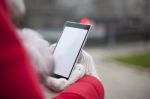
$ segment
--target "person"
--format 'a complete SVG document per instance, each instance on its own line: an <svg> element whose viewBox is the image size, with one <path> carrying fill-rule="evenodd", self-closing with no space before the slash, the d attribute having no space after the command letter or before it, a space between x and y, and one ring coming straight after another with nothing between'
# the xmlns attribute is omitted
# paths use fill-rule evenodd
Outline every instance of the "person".
<svg viewBox="0 0 150 99"><path fill-rule="evenodd" d="M44 74L50 69L45 69L41 68L42 66L49 65L48 67L52 67L50 66L52 62L50 62L51 58L51 56L45 58L45 57L43 56L47 54L42 53L41 56L42 58L36 58L36 55L40 54L41 49L40 51L39 47L42 47L40 46L34 46L34 51L31 47L35 44L35 45L40 45L40 44L44 45L45 44L44 48L47 53L48 51L48 43L40 37L37 33L33 33L34 31L28 29L24 30L19 34L18 35L16 34L14 29L9 21L8 16L9 18L8 11L4 0L1 1L0 12L0 16L1 22L0 27L1 25L0 31L1 37L0 41L1 47L0 55L1 53L0 62L0 67L1 65L0 72L0 76L2 80L0 84L0 96L2 99L8 97L6 98L10 98L14 97L19 99L21 97L31 99L29 98L43 99L42 89L41 89L39 81L35 71L31 64L29 60L31 58L28 56L31 56L32 63L35 67L40 75L47 75L48 74ZM67 84L68 86L61 88L58 89L60 90L64 89L63 90L59 95L54 98L57 99L66 99L64 98L71 99L96 99L98 98L103 99L104 92L103 89L102 85L99 80L92 76L87 76L87 75L78 80L80 77L76 77L78 78L76 81L78 82L72 81L74 82L70 83L72 85ZM62 80L46 76L47 85L50 85L50 89L52 84L53 85L55 85L60 86L60 84L57 85L56 82L61 82ZM33 35L35 36L34 40L41 40L42 42L38 44L38 42L34 43L27 42L29 39L29 41L33 41ZM84 75L84 72L82 71L79 72L80 69L75 69L73 73L77 74L75 71ZM45 60L43 59L43 63L37 63L38 60L44 58L46 59ZM80 67L83 71L84 69L85 71L84 66L78 65L75 67ZM91 90L95 91L95 93L89 94L86 93L91 91ZM80 61L82 63L84 59L82 57ZM24 47L27 51L27 56L24 49ZM79 86L83 86L82 88L84 88L83 90L79 89L82 87ZM63 80L65 83L68 82L69 81ZM25 36L28 32L28 37ZM86 52L82 52L85 54L86 56ZM56 80L54 82L54 84L52 80ZM8 82L12 82L9 85ZM34 53L35 51L39 54ZM20 35L21 33L21 36L17 36ZM31 38L29 38L30 35Z"/></svg>

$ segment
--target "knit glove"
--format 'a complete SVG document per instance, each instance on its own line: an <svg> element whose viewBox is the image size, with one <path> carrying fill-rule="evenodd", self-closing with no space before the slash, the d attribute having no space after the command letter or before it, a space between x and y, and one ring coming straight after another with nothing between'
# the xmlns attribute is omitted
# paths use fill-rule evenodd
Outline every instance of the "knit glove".
<svg viewBox="0 0 150 99"><path fill-rule="evenodd" d="M74 83L85 75L87 75L85 74L91 75L97 78L98 80L99 78L97 74L96 70L94 66L95 66L93 60L93 58L88 53L83 50L82 50L78 60L77 64L72 72L72 73L69 79L67 80L63 78L58 78L50 77L52 76L47 77L47 79L46 83L47 87L54 91L58 91L57 92L61 91L67 87L68 86ZM53 50L55 46L55 45L54 43L51 47L51 50Z"/></svg>

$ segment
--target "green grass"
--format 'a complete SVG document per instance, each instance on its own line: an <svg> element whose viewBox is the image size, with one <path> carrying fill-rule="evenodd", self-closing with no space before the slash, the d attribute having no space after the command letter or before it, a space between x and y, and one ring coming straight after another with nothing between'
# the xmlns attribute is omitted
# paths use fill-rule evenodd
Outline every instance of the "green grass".
<svg viewBox="0 0 150 99"><path fill-rule="evenodd" d="M130 55L115 57L113 58L114 60L127 64L139 67L150 68L150 52L145 52L147 53L141 53Z"/></svg>

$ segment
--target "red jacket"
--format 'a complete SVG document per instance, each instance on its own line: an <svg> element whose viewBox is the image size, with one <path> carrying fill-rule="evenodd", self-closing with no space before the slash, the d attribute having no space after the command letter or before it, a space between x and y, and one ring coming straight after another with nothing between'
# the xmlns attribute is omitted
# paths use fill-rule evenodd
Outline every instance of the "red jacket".
<svg viewBox="0 0 150 99"><path fill-rule="evenodd" d="M104 90L102 84L94 77L86 75L86 76L81 79L67 88L56 97L53 99L104 99Z"/></svg>
<svg viewBox="0 0 150 99"><path fill-rule="evenodd" d="M0 0L0 99L44 99L44 97L42 89L37 75L29 60L27 58L26 53L18 38L16 34L13 26L9 18L9 16L6 5L5 0ZM80 80L76 83L67 88L56 97L53 99L103 99L104 97L104 90L102 85L96 78L89 76L85 76L84 78Z"/></svg>

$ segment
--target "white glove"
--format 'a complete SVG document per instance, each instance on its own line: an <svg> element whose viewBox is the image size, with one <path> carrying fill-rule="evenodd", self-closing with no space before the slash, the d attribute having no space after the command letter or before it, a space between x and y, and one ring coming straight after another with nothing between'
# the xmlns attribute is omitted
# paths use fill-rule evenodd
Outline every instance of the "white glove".
<svg viewBox="0 0 150 99"><path fill-rule="evenodd" d="M83 64L81 65L85 66L86 70L86 74L89 75L96 77L99 81L100 79L97 73L93 59L93 58L90 54L83 50L82 49L81 55L80 55L78 63Z"/></svg>
<svg viewBox="0 0 150 99"><path fill-rule="evenodd" d="M79 60L72 73L69 79L70 80L67 80L63 78L59 78L59 79L52 77L47 77L47 81L46 86L47 84L48 88L53 89L51 90L56 91L58 92L62 90L71 84L75 83L75 82L81 78L86 74L91 75L97 78L98 80L99 78L97 74L96 70L94 66L95 66L93 60L93 59L87 52L83 51L82 51L80 56L79 59ZM54 43L51 47L51 50L53 50L55 46L55 45Z"/></svg>
<svg viewBox="0 0 150 99"><path fill-rule="evenodd" d="M32 62L35 67L35 68L40 76L40 78L44 79L44 81L46 85L49 88L55 91L60 91L62 90L71 84L74 83L81 78L86 74L94 76L99 79L99 78L96 72L94 65L93 59L87 52L83 51L81 53L79 60L72 73L69 79L69 80L64 79L62 78L58 79L53 77L48 76L49 70L52 70L52 57L51 53L55 46L56 45L52 45L49 49L49 42L48 42L41 37L36 31L29 29L24 29L20 31L18 31L18 34L21 40L27 51L28 55Z"/></svg>
<svg viewBox="0 0 150 99"><path fill-rule="evenodd" d="M44 82L44 81L51 71L49 70L52 70L53 62L52 53L49 47L50 45L50 43L48 41L44 40L42 36L37 32L31 29L25 28L21 30L18 30L18 36L20 39L22 43L27 51L27 53L33 65L40 77L39 77L42 82Z"/></svg>
<svg viewBox="0 0 150 99"><path fill-rule="evenodd" d="M49 77L51 76L47 77L46 86L52 90L57 92L61 91L71 84L75 83L75 82L84 76L86 72L85 71L85 67L83 65L79 64L78 63L75 67L75 68L72 73L69 79L67 80L63 78L59 78Z"/></svg>

